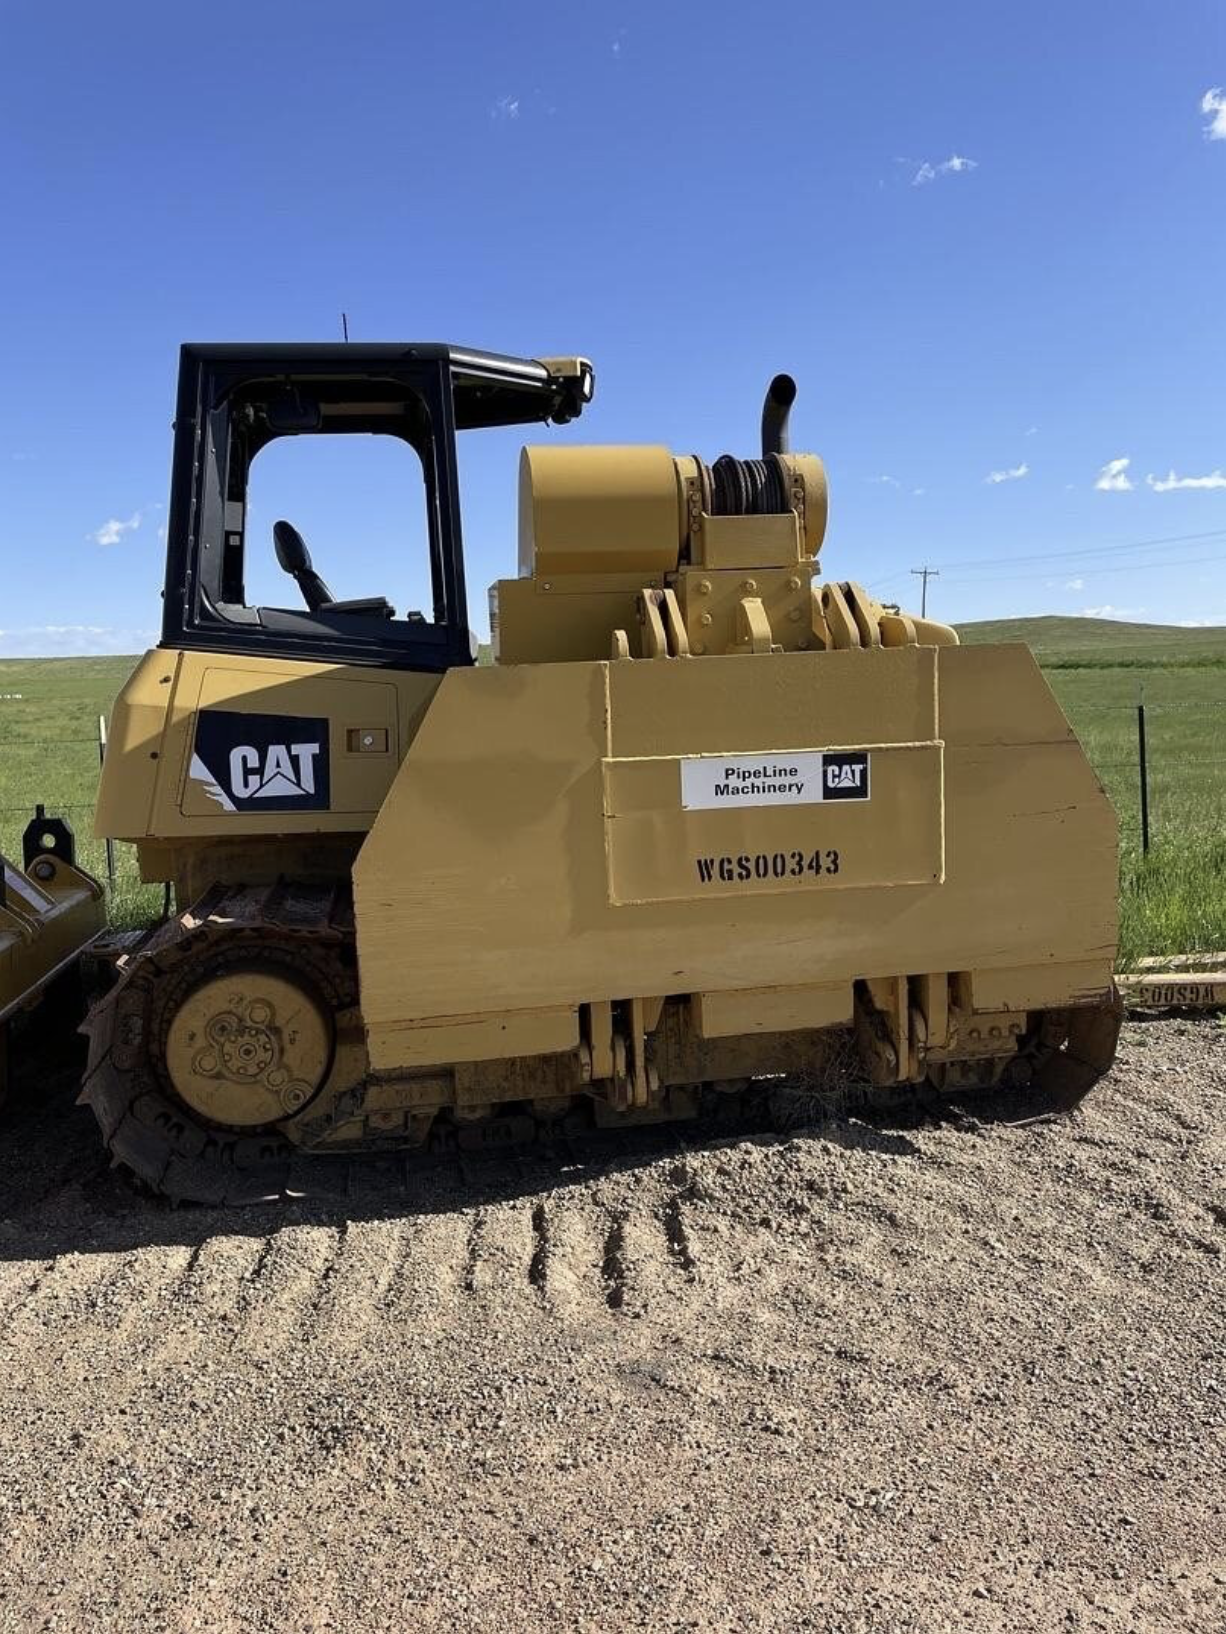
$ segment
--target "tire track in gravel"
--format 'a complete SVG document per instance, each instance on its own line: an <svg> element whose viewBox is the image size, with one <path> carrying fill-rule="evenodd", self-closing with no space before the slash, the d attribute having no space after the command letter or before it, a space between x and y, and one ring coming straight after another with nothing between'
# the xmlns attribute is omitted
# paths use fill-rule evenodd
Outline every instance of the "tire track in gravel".
<svg viewBox="0 0 1226 1634"><path fill-rule="evenodd" d="M126 1258L103 1293L109 1317L102 1325L111 1350L121 1354L132 1354L147 1347L150 1336L175 1330L180 1321L179 1298L186 1277L199 1250L189 1245L170 1245L136 1250Z"/></svg>
<svg viewBox="0 0 1226 1634"><path fill-rule="evenodd" d="M8 1280L12 1285L0 1289L0 1324L8 1340L17 1344L37 1343L40 1336L59 1328L89 1324L99 1311L94 1292L112 1281L124 1259L130 1257L120 1253L72 1253L31 1266L14 1267L21 1272Z"/></svg>
<svg viewBox="0 0 1226 1634"><path fill-rule="evenodd" d="M533 1206L534 1248L528 1274L543 1313L565 1324L582 1327L606 1311L600 1276L602 1240L599 1222L582 1202L577 1192L559 1192L549 1199L539 1199Z"/></svg>
<svg viewBox="0 0 1226 1634"><path fill-rule="evenodd" d="M376 1319L420 1339L430 1338L453 1327L458 1320L469 1266L474 1210L417 1215L407 1223L399 1241L401 1258L391 1268Z"/></svg>
<svg viewBox="0 0 1226 1634"><path fill-rule="evenodd" d="M40 1275L29 1284L24 1302L0 1318L7 1339L36 1353L44 1346L61 1351L66 1337L88 1332L91 1346L122 1351L165 1329L172 1294L181 1284L193 1250L181 1246L64 1254L46 1264Z"/></svg>
<svg viewBox="0 0 1226 1634"><path fill-rule="evenodd" d="M479 1210L469 1235L463 1288L469 1297L497 1310L501 1320L522 1323L540 1321L542 1307L542 1288L547 1278L546 1250L542 1245L542 1230L547 1228L542 1202L518 1198Z"/></svg>
<svg viewBox="0 0 1226 1634"><path fill-rule="evenodd" d="M270 1360L288 1347L311 1339L318 1322L318 1314L345 1253L348 1226L344 1223L284 1226L268 1239L268 1249L240 1291L234 1345L237 1350L261 1360Z"/></svg>
<svg viewBox="0 0 1226 1634"><path fill-rule="evenodd" d="M569 1325L584 1326L596 1319L634 1315L692 1299L699 1268L686 1217L686 1199L683 1191L669 1191L661 1204L644 1197L578 1187L522 1200L515 1223L513 1251L505 1242L500 1267L502 1286L517 1286L516 1261L523 1260L527 1284L535 1296L536 1313ZM480 1258L493 1285L495 1259L487 1245L490 1231L496 1229L492 1215L482 1222Z"/></svg>
<svg viewBox="0 0 1226 1634"><path fill-rule="evenodd" d="M407 1256L414 1229L414 1221L380 1220L350 1225L343 1248L321 1290L315 1306L314 1342L328 1354L347 1355L360 1351L372 1327L382 1323L387 1296Z"/></svg>
<svg viewBox="0 0 1226 1634"><path fill-rule="evenodd" d="M662 1315L666 1310L693 1302L697 1266L678 1198L671 1195L661 1203L645 1200L641 1207L612 1205L606 1215L600 1269L605 1303L610 1312L638 1317Z"/></svg>
<svg viewBox="0 0 1226 1634"><path fill-rule="evenodd" d="M168 1291L166 1305L171 1315L162 1330L154 1355L159 1363L175 1363L189 1360L205 1348L212 1350L231 1342L244 1289L257 1279L272 1244L269 1237L218 1234L191 1250L173 1289Z"/></svg>

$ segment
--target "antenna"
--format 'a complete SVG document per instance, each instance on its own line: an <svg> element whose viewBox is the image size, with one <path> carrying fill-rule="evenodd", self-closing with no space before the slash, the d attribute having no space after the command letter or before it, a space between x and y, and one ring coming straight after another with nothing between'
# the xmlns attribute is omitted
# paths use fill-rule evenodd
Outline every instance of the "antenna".
<svg viewBox="0 0 1226 1634"><path fill-rule="evenodd" d="M928 579L940 576L939 570L925 566L919 569L910 570L913 576L921 576L922 582L921 617L926 617L926 602Z"/></svg>
<svg viewBox="0 0 1226 1634"><path fill-rule="evenodd" d="M343 338L345 343L349 343L349 331L347 314L343 310L341 315Z"/></svg>

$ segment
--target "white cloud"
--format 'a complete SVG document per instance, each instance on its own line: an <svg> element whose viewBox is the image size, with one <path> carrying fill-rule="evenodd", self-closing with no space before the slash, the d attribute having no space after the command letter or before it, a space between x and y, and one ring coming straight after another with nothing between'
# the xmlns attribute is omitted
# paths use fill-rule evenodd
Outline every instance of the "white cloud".
<svg viewBox="0 0 1226 1634"><path fill-rule="evenodd" d="M892 476L887 474L883 474L868 480L879 485L886 485L897 489L901 487L899 480Z"/></svg>
<svg viewBox="0 0 1226 1634"><path fill-rule="evenodd" d="M497 121L518 119L521 105L519 96L505 95L495 100L490 109L490 119Z"/></svg>
<svg viewBox="0 0 1226 1634"><path fill-rule="evenodd" d="M1215 628L1226 626L1226 611L1214 617L1191 619L1177 621L1179 627L1188 628Z"/></svg>
<svg viewBox="0 0 1226 1634"><path fill-rule="evenodd" d="M994 485L1023 478L1029 474L1029 466L1025 461L1016 466L1006 469L993 471L984 479L986 483Z"/></svg>
<svg viewBox="0 0 1226 1634"><path fill-rule="evenodd" d="M1127 474L1127 469L1130 464L1130 457L1120 457L1107 462L1101 470L1094 484L1095 490L1107 492L1116 492L1131 491L1134 485Z"/></svg>
<svg viewBox="0 0 1226 1634"><path fill-rule="evenodd" d="M1209 116L1209 121L1205 128L1204 134L1207 140L1226 140L1226 96L1221 87L1215 87L1206 91L1201 101L1200 110L1204 115Z"/></svg>
<svg viewBox="0 0 1226 1634"><path fill-rule="evenodd" d="M1030 425L1023 434L1028 437L1036 435L1039 429L1037 425Z"/></svg>
<svg viewBox="0 0 1226 1634"><path fill-rule="evenodd" d="M1171 469L1166 478L1156 478L1151 474L1146 476L1146 481L1153 491L1161 493L1179 489L1226 489L1226 474L1219 469L1203 476L1179 476Z"/></svg>
<svg viewBox="0 0 1226 1634"><path fill-rule="evenodd" d="M114 654L136 654L153 645L157 639L157 633L150 629L73 624L34 626L0 630L0 657L80 656Z"/></svg>
<svg viewBox="0 0 1226 1634"><path fill-rule="evenodd" d="M1064 586L1065 590L1072 591L1079 591L1085 588L1085 580L1081 577L1076 577L1067 581Z"/></svg>
<svg viewBox="0 0 1226 1634"><path fill-rule="evenodd" d="M104 525L89 536L98 546L111 546L118 543L124 534L140 528L143 513L137 510L127 521L113 518L107 521Z"/></svg>
<svg viewBox="0 0 1226 1634"><path fill-rule="evenodd" d="M917 487L912 489L912 494L917 497L925 496L926 489L922 487Z"/></svg>
<svg viewBox="0 0 1226 1634"><path fill-rule="evenodd" d="M966 173L978 167L978 161L954 153L948 160L934 164L926 160L920 163L912 179L912 186L922 186L932 182L944 175Z"/></svg>
<svg viewBox="0 0 1226 1634"><path fill-rule="evenodd" d="M1080 617L1121 620L1126 621L1137 617L1148 610L1144 607L1128 608L1116 607L1109 603L1101 606L1081 609Z"/></svg>

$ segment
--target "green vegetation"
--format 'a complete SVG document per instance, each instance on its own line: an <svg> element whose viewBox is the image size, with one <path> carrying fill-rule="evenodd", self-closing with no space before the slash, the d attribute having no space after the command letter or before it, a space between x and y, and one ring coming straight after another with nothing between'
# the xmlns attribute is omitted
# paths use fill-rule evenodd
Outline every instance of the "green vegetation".
<svg viewBox="0 0 1226 1634"><path fill-rule="evenodd" d="M963 641L975 644L1015 641L1026 642L1044 667L1182 667L1199 666L1226 667L1226 627L1189 628L1076 617L1049 616L967 623L958 627Z"/></svg>
<svg viewBox="0 0 1226 1634"><path fill-rule="evenodd" d="M37 802L70 820L77 837L78 862L101 878L106 878L105 847L92 837L92 813L98 777L99 757L97 734L99 716L109 714L113 700L136 661L132 656L97 658L0 660L0 851L12 858L20 858L22 832ZM140 885L133 848L116 845L116 887L111 904L111 917L120 924L137 924L161 912L162 888Z"/></svg>
<svg viewBox="0 0 1226 1634"><path fill-rule="evenodd" d="M1143 955L1226 949L1226 628L1191 629L1090 619L1053 617L962 625L959 634L968 643L1023 640L1030 645L1115 804L1120 820L1121 868L1121 966ZM1137 705L1143 699L1146 709L1151 849L1146 857L1141 848Z"/></svg>
<svg viewBox="0 0 1226 1634"><path fill-rule="evenodd" d="M1226 949L1226 629L1195 629L1055 617L963 625L964 642L1028 641L1114 801L1120 817L1122 906L1121 959L1127 964L1143 954ZM83 864L101 875L105 867L103 848L89 833L97 772L97 718L106 712L135 660L126 658L0 660L0 848L12 855L20 852L20 833L36 801L67 814L76 827ZM114 917L129 923L160 910L161 890L139 885L131 848L119 846ZM1141 855L1136 705L1143 693L1146 706L1150 770L1151 852Z"/></svg>

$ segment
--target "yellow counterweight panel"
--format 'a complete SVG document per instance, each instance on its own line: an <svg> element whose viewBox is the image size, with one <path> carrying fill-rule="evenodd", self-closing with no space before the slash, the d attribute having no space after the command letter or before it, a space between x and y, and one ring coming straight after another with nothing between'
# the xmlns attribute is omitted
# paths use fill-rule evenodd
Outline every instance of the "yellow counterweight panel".
<svg viewBox="0 0 1226 1634"><path fill-rule="evenodd" d="M355 887L359 964L372 1067L381 1072L428 1059L413 1035L446 1018L651 996L834 984L882 974L977 970L1015 973L999 984L1019 1010L1109 988L1115 944L1115 819L1108 802L1028 651L1020 645L985 648L901 648L669 661L593 662L451 672L444 680L356 862ZM681 773L653 785L628 849L643 881L692 880L684 900L658 888L632 903L612 900L618 814L606 805L606 763L722 754L780 759L825 748L918 759L911 773L912 812L864 803L767 805L723 812L682 812ZM811 856L837 848L857 883L851 889L809 874ZM797 851L804 861L804 877L774 873L775 854ZM727 826L727 846L717 850L709 826L714 816ZM703 862L732 858L731 882L715 862L707 882ZM937 837L943 845L944 880L935 865ZM750 857L748 880L739 879L741 855Z"/></svg>

